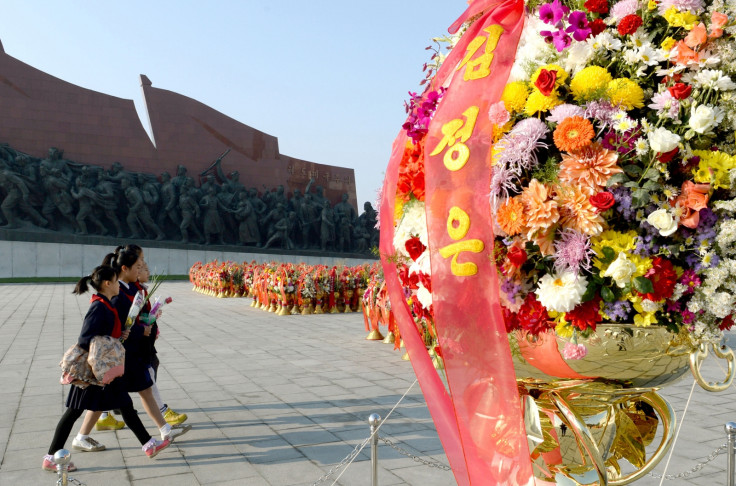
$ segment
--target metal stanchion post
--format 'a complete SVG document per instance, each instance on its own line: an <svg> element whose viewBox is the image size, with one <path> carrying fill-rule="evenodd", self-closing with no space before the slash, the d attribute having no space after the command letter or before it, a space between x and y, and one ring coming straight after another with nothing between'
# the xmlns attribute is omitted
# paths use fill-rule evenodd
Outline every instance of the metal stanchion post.
<svg viewBox="0 0 736 486"><path fill-rule="evenodd" d="M68 465L71 460L71 454L68 450L64 449L60 449L55 453L53 457L53 461L57 466L57 473L59 477L57 484L61 486L68 486Z"/></svg>
<svg viewBox="0 0 736 486"><path fill-rule="evenodd" d="M380 423L381 419L380 415L374 413L369 416L368 421L370 425L371 435L371 452L372 474L372 486L378 486L378 457L377 453L378 443L378 438L377 429Z"/></svg>
<svg viewBox="0 0 736 486"><path fill-rule="evenodd" d="M728 456L727 462L728 466L727 472L728 476L727 481L727 486L736 486L736 456L735 458L736 450L736 422L729 422L725 424L725 430L727 434Z"/></svg>

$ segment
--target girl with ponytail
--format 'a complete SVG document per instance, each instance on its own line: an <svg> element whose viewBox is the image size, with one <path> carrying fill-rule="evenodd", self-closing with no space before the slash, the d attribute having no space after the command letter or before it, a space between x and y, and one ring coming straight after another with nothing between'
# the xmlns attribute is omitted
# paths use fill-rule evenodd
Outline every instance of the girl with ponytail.
<svg viewBox="0 0 736 486"><path fill-rule="evenodd" d="M169 445L169 441L158 441L150 436L138 417L131 400L125 389L124 380L119 378L104 386L90 385L82 389L72 384L66 402L67 409L58 422L53 439L48 450L48 454L43 457L42 468L51 471L56 470L52 455L63 447L74 425L85 410L102 411L116 408L120 409L124 419L141 443L144 451L149 457L153 457L161 450ZM107 265L100 265L89 275L78 281L73 292L78 295L86 293L90 287L98 292L92 297L90 307L85 317L77 343L83 349L88 350L92 339L97 336L110 336L114 338L128 338L130 333L122 328L122 324L117 311L112 302L119 294L118 271ZM104 446L88 436L96 422L88 414L79 433L72 443L74 449L86 451L104 449ZM71 463L70 470L77 470Z"/></svg>

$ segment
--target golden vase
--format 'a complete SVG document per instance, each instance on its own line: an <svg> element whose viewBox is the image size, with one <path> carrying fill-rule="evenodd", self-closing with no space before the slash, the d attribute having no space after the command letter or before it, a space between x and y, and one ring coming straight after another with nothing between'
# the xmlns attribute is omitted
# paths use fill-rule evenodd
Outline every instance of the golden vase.
<svg viewBox="0 0 736 486"><path fill-rule="evenodd" d="M508 335L520 395L522 399L527 436L537 484L547 484L616 486L629 484L648 474L665 455L674 439L676 416L667 401L656 393L658 389L679 380L690 370L700 385L708 391L724 391L734 378L734 355L730 348L712 342L694 343L686 331L675 334L662 327L639 328L631 324L600 324L593 335L583 342L588 352L582 358L574 359L564 350L570 343L551 332L536 336L517 330ZM723 382L707 382L700 373L700 364L707 356L710 348L718 358L728 361L728 372ZM646 450L657 438L655 452Z"/></svg>

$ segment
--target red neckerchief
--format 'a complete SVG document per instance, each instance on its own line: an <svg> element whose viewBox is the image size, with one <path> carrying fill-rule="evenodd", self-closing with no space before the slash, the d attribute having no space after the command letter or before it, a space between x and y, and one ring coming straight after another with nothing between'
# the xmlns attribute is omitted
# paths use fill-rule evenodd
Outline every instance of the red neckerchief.
<svg viewBox="0 0 736 486"><path fill-rule="evenodd" d="M111 336L114 338L120 338L122 331L122 327L117 310L108 302L108 300L96 294L92 296L90 302L96 302L94 301L102 302L109 310L113 312L114 320L114 327Z"/></svg>

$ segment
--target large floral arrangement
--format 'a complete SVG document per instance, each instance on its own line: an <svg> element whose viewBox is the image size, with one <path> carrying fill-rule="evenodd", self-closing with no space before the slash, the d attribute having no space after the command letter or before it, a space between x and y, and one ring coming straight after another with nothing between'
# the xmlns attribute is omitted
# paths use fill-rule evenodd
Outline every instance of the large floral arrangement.
<svg viewBox="0 0 736 486"><path fill-rule="evenodd" d="M731 326L736 306L736 198L736 50L734 46L736 4L719 0L555 0L551 2L528 1L523 31L509 79L500 100L479 116L488 116L493 124L489 216L495 225L495 257L507 330L522 329L534 335L551 329L574 342L589 335L601 321L689 330L694 339L719 337L720 331ZM405 129L409 137L400 166L395 215L394 257L407 300L419 330L432 337L432 297L424 195L425 133L434 112L448 91L434 84L430 74L424 94L411 93ZM444 58L437 49L430 63L434 70ZM450 49L457 38L443 38Z"/></svg>
<svg viewBox="0 0 736 486"><path fill-rule="evenodd" d="M321 312L351 312L360 310L360 299L369 283L371 276L379 271L377 263L352 266L336 266L314 265L270 262L264 263L250 263L220 262L216 260L208 263L197 262L190 269L190 279L196 291L219 297L239 297L248 296L254 299L253 305L269 311L294 314L299 313L307 314L315 311L318 306Z"/></svg>

